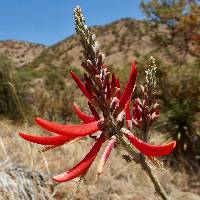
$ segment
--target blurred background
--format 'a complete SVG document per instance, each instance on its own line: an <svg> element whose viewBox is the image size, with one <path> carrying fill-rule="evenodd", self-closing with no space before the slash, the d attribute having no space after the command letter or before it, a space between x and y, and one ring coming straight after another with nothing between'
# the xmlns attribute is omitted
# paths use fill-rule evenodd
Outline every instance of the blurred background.
<svg viewBox="0 0 200 200"><path fill-rule="evenodd" d="M50 176L68 169L80 160L89 149L88 144L92 142L88 140L75 144L65 145L63 148L41 154L37 152L40 147L28 144L18 137L18 131L43 134L42 130L37 128L34 124L34 117L36 116L64 123L79 123L78 119L73 112L72 105L74 101L81 107L83 111L88 112L86 100L77 89L69 74L71 70L75 71L78 75L83 76L83 71L80 65L82 60L81 47L79 40L75 33L74 26L73 11L76 5L80 5L86 17L86 22L95 34L106 57L105 64L120 77L122 84L126 83L133 59L137 59L139 72L138 85L135 93L140 96L139 85L145 82L145 70L150 56L155 56L157 64L157 86L156 97L161 109L161 115L151 131L151 143L161 144L174 138L177 142L177 147L173 154L162 159L164 166L167 170L159 169L153 166L155 172L160 179L168 194L174 199L200 199L200 58L200 0L145 0L103 1L63 0L56 1L42 0L0 0L0 126L0 199L107 199L133 199L137 200L150 199L159 199L154 192L152 183L135 163L126 163L121 157L124 153L122 149L117 149L112 156L99 180L95 182L95 163L84 180L85 184L78 185L78 180L72 181L68 183L56 184L52 182Z"/></svg>

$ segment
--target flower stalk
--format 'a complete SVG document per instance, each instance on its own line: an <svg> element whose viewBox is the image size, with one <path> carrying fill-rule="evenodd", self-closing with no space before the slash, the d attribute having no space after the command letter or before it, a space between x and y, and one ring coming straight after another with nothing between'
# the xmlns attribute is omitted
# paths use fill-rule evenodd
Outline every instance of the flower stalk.
<svg viewBox="0 0 200 200"><path fill-rule="evenodd" d="M20 137L30 142L45 145L50 145L50 149L64 144L68 142L76 141L87 136L95 140L95 144L86 156L73 168L59 175L53 177L53 181L64 182L86 174L101 148L102 144L107 140L109 140L108 144L101 158L97 172L97 177L102 173L105 164L109 157L114 146L122 145L127 152L131 155L133 161L141 165L143 170L148 174L154 185L156 191L164 200L168 199L167 195L158 180L153 174L146 161L147 157L151 159L169 154L176 147L176 142L174 141L162 146L148 144L149 136L149 130L152 124L159 116L159 111L158 104L155 102L154 95L156 68L154 58L149 59L151 63L146 73L146 84L141 86L143 97L142 101L138 98L132 101L133 94L136 87L137 73L136 61L133 62L129 78L123 92L120 88L120 82L116 75L111 73L104 63L105 57L100 51L100 45L95 36L88 28L85 23L85 19L79 6L74 9L74 15L77 35L78 33L83 49L84 60L81 65L86 70L83 83L74 72L70 72L72 77L81 91L85 95L91 115L89 115L81 111L75 103L72 108L83 123L76 125L65 125L52 122L36 117L36 123L44 129L57 135L51 136L38 136L30 134L19 133ZM136 129L139 130L141 140L134 135ZM100 136L96 135L97 130L101 132ZM136 152L133 148L133 146L137 148L139 152ZM133 109L131 106L133 102Z"/></svg>

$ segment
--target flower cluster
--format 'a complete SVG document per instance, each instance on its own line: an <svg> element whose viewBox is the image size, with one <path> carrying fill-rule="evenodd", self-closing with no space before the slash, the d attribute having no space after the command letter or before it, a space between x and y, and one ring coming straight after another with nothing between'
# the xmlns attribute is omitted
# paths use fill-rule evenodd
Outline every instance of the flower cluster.
<svg viewBox="0 0 200 200"><path fill-rule="evenodd" d="M133 110L133 116L130 111L130 105L135 88L136 88L137 72L136 62L133 62L129 78L124 90L121 92L120 82L118 78L113 74L109 70L104 64L104 57L99 50L99 44L89 30L85 24L84 18L79 7L78 6L75 10L76 31L80 36L82 47L83 45L85 59L82 65L86 72L83 83L80 79L73 71L71 75L78 87L86 97L88 102L88 106L91 112L91 116L81 111L78 106L74 103L73 108L76 114L83 123L76 125L65 125L52 122L40 118L36 118L36 122L39 126L48 131L56 134L53 136L40 136L31 134L19 133L22 138L30 142L46 146L46 149L51 149L72 141L75 141L88 136L94 139L95 143L94 145L84 159L71 169L64 173L53 177L54 180L58 182L64 182L72 179L76 177L85 175L96 157L101 148L102 144L108 140L107 146L100 160L98 168L97 175L101 174L104 166L113 148L121 143L122 138L127 138L131 143L135 147L144 155L151 157L163 156L170 153L175 148L176 142L173 141L163 146L157 146L148 144L146 139L141 140L131 133L136 127L140 129L142 135L147 135L150 125L159 116L159 110L157 104L152 105L152 99L153 93L151 91L155 84L151 85L153 75L142 89L144 97L143 102L138 98L134 99ZM102 133L99 135L95 134L98 130ZM124 121L126 121L127 126L124 129Z"/></svg>

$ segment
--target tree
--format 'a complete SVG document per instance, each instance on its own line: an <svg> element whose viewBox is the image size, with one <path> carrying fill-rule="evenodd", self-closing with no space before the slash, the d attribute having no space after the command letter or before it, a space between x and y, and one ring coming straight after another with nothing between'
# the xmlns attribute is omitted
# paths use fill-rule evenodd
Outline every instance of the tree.
<svg viewBox="0 0 200 200"><path fill-rule="evenodd" d="M190 1L186 0L151 0L147 2L142 1L141 6L143 11L147 18L148 25L146 26L147 30L150 35L152 40L154 44L158 45L158 47L163 49L168 56L174 63L178 64L182 64L190 57L198 57L200 52L200 5L197 0Z"/></svg>
<svg viewBox="0 0 200 200"><path fill-rule="evenodd" d="M158 84L160 91L160 98L165 106L164 110L165 116L162 126L169 133L171 137L177 140L177 147L174 153L176 157L186 158L188 160L194 159L199 152L200 140L194 125L196 119L196 114L200 111L199 106L200 97L199 96L200 91L199 87L200 83L200 67L199 69L200 61L199 57L200 51L200 6L199 1L195 0L191 1L185 0L152 0L148 1L142 1L141 6L147 18L146 23L146 30L151 39L160 51L162 50L170 61L167 65L162 59L162 66L160 69L160 74L161 76Z"/></svg>

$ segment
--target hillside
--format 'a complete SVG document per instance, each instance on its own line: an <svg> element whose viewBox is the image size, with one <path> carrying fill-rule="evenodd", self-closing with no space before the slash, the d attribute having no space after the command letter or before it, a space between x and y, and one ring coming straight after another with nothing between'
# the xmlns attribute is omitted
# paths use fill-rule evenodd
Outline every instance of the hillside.
<svg viewBox="0 0 200 200"><path fill-rule="evenodd" d="M148 54L154 50L153 46L148 36L144 35L144 26L142 21L138 21L131 19L123 19L104 26L97 26L92 28L92 29L101 45L102 52L104 52L106 56L106 64L115 67L120 67L124 66L128 64L135 58L139 59L141 57ZM81 46L79 41L76 35L74 35L46 49L29 65L41 68L51 66L61 67L72 66L80 66L81 60Z"/></svg>
<svg viewBox="0 0 200 200"><path fill-rule="evenodd" d="M0 41L0 55L3 55L7 57L18 67L20 67L29 63L33 61L46 47L45 45L31 43L31 42L18 41L12 40L7 40L5 41Z"/></svg>
<svg viewBox="0 0 200 200"><path fill-rule="evenodd" d="M70 99L76 94L71 90L71 86L75 87L69 74L70 70L74 70L78 73L80 73L82 57L81 53L82 49L80 42L77 35L73 35L49 47L41 45L24 42L13 41L13 40L0 42L0 55L2 54L9 58L18 68L17 73L13 76L17 80L12 80L15 84L18 93L23 101L24 105L30 105L34 107L33 110L44 114L47 112L49 117L52 115L48 113L58 113L62 110L61 118L66 117L67 112L63 110L69 109L68 115L71 115L71 105L67 109L63 103L66 102L66 98ZM97 39L100 43L102 52L106 54L106 59L105 64L111 68L109 69L116 71L121 80L122 84L127 80L128 72L130 69L130 64L135 57L139 63L138 67L139 71L144 71L148 58L152 55L165 62L170 60L166 56L161 50L156 49L156 45L151 42L150 37L145 32L145 25L143 21L139 21L128 18L126 19L122 19L104 26L98 26L92 27L92 31L96 34ZM26 87L29 98L24 97ZM60 97L59 102L55 97L55 93ZM139 73L139 81L143 74L144 73ZM159 70L165 65L160 64ZM56 107L55 111L49 111L49 109L53 109ZM33 115L32 111L29 107L28 111L30 110ZM169 67L166 71L170 71ZM68 93L67 97L64 95ZM7 97L4 95L6 100Z"/></svg>
<svg viewBox="0 0 200 200"><path fill-rule="evenodd" d="M43 130L33 126L35 116L67 124L81 122L73 112L73 101L85 112L90 113L87 106L87 102L69 74L71 70L75 71L79 76L82 71L80 66L82 59L80 42L77 36L73 35L56 44L49 47L28 42L8 41L0 41L0 123L2 128L0 132L1 164L0 172L2 175L0 179L0 196L10 199L33 199L32 195L38 199L128 199L147 200L158 199L151 182L138 165L132 162L128 163L121 159L125 152L120 148L115 148L102 175L99 180L95 181L97 160L83 180L86 184L79 184L76 180L68 183L58 184L52 184L50 176L57 174L78 162L88 150L93 141L83 139L76 143L71 143L55 150L41 154L37 153L40 147L36 145L29 145L18 137L18 131L43 135ZM131 19L123 19L107 25L91 27L102 47L102 51L106 54L106 63L113 71L117 71L116 75L120 77L122 88L127 79L131 61L137 58L139 75L135 94L139 97L139 84L141 84L148 58L152 55L164 62L169 61L164 53L151 42L149 36L145 34L144 22ZM190 109L196 100L197 89L199 85L197 66L187 65L176 68L172 65L159 64L156 89L156 96L161 107L161 118L158 124L151 131L151 142L157 144L163 144L172 132L179 127L179 121L185 132L186 126L181 122L186 121L188 126L192 127L192 121L186 117L194 114ZM158 159L164 162L165 170L153 162L148 161L152 169L161 182L172 199L183 200L196 200L200 197L199 182L200 173L199 166L193 170L192 165L187 166L189 170L182 168L178 160L171 157ZM195 100L190 102L182 104L182 99ZM196 145L196 134L194 140L188 140ZM176 134L180 141L180 132ZM183 145L185 150L188 145Z"/></svg>

